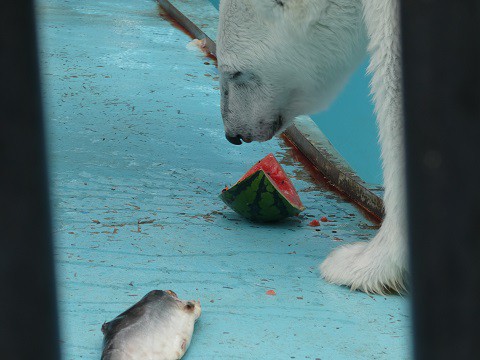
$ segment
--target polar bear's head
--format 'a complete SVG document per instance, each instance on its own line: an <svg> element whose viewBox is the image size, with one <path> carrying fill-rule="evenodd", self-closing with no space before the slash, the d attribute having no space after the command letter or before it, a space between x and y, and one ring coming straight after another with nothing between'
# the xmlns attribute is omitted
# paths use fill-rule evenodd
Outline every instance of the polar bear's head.
<svg viewBox="0 0 480 360"><path fill-rule="evenodd" d="M221 0L217 53L221 85L221 107L227 140L235 144L253 141L266 141L290 125L295 116L314 112L326 107L342 86L346 78L363 57L366 43L365 31L362 19L361 0Z"/></svg>

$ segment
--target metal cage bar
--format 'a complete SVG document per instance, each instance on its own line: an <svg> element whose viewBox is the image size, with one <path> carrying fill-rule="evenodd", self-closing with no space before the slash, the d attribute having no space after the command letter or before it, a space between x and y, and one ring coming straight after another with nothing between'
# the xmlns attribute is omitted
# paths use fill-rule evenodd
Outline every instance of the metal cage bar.
<svg viewBox="0 0 480 360"><path fill-rule="evenodd" d="M480 359L479 337L480 309L480 169L479 162L480 149L480 3L476 0L432 0L428 1L406 0L402 2L402 34L406 130L409 222L414 322L415 352L416 359Z"/></svg>
<svg viewBox="0 0 480 360"><path fill-rule="evenodd" d="M42 359L54 360L59 358L55 287L45 158L35 31L33 2L7 0L0 3L0 107L1 111L0 132L0 196L1 200L0 215L0 305L2 312L0 323L0 358L5 359Z"/></svg>

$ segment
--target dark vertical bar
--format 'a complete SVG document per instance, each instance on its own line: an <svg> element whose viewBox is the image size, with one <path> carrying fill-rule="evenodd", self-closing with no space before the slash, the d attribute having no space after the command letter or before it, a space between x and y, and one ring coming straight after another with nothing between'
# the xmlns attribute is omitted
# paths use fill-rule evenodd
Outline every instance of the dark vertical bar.
<svg viewBox="0 0 480 360"><path fill-rule="evenodd" d="M3 0L0 4L0 197L0 333L0 359L42 359L54 360L59 358L57 329L55 288L46 175L46 171L35 36L35 28L32 1Z"/></svg>
<svg viewBox="0 0 480 360"><path fill-rule="evenodd" d="M407 155L408 200L413 296L415 351L416 359L480 359L480 158L480 2L476 0L402 0L403 57Z"/></svg>

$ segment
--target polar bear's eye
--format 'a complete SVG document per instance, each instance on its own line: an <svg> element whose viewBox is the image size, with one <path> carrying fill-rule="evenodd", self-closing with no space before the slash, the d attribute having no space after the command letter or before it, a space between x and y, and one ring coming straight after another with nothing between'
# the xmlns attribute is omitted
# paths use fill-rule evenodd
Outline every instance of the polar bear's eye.
<svg viewBox="0 0 480 360"><path fill-rule="evenodd" d="M243 73L239 71L236 72L231 74L230 77L232 79L237 79L243 75Z"/></svg>
<svg viewBox="0 0 480 360"><path fill-rule="evenodd" d="M227 72L224 74L226 80L237 86L247 86L245 85L252 86L259 85L261 82L260 78L254 74L248 71L247 72L239 71L234 71L232 72Z"/></svg>
<svg viewBox="0 0 480 360"><path fill-rule="evenodd" d="M280 0L275 0L275 3L280 6L283 7L284 6L284 2Z"/></svg>

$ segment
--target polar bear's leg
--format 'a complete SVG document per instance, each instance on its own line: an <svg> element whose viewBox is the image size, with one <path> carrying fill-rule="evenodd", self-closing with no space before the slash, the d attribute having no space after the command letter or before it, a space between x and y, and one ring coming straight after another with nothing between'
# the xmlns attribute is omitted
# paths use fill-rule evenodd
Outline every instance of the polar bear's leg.
<svg viewBox="0 0 480 360"><path fill-rule="evenodd" d="M377 235L369 243L357 243L341 247L332 252L320 267L322 275L329 282L350 286L351 288L374 293L382 293L391 289L399 291L403 290L407 259L406 250L406 234L404 162L404 144L401 84L399 6L398 0L364 0L364 16L370 39L369 48L371 59L369 70L372 74L372 89L379 128L384 175L385 194L384 198L386 217Z"/></svg>

